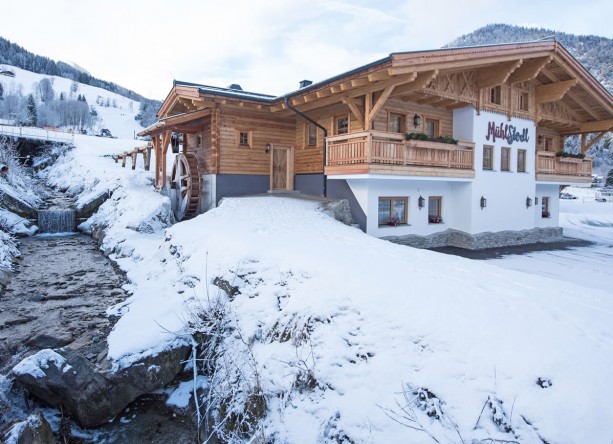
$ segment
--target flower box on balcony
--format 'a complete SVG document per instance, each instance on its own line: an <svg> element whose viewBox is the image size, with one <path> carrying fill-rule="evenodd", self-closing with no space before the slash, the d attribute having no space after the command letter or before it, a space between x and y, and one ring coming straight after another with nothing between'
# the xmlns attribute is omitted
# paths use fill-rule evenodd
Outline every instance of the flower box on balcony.
<svg viewBox="0 0 613 444"><path fill-rule="evenodd" d="M431 224L438 224L442 223L442 218L439 216L433 215L429 215L428 218L428 222Z"/></svg>
<svg viewBox="0 0 613 444"><path fill-rule="evenodd" d="M405 142L406 146L416 148L426 148L446 150L453 150L457 148L457 145L450 144L446 143L437 142L422 140L407 140Z"/></svg>
<svg viewBox="0 0 613 444"><path fill-rule="evenodd" d="M582 163L583 161L584 160L580 158L564 157L558 157L558 159L560 162L569 163Z"/></svg>

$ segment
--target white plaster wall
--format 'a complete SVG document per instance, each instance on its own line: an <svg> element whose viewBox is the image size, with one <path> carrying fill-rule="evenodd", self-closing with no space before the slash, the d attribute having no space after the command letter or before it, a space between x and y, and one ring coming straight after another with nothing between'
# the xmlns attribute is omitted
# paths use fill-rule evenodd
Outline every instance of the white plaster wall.
<svg viewBox="0 0 613 444"><path fill-rule="evenodd" d="M506 115L483 111L479 115L472 106L454 111L454 138L473 141L475 145L475 177L472 184L470 198L465 207L472 214L469 229L464 231L474 234L481 232L530 229L535 227L535 220L533 208L526 208L526 197L535 197L535 148L536 130L534 122L524 119L513 118L509 120ZM497 125L513 125L521 133L524 128L528 129L528 142L515 141L511 144L501 138L487 140L488 124L493 121ZM493 170L483 170L483 145L494 146ZM510 171L501 171L501 147L511 147ZM517 172L517 149L526 149L526 172ZM487 201L487 206L482 210L479 205L482 195ZM472 135L467 135L472 126Z"/></svg>
<svg viewBox="0 0 613 444"><path fill-rule="evenodd" d="M378 237L410 235L408 234L425 235L446 230L450 228L461 229L462 224L466 224L464 212L458 210L461 195L466 193L470 185L465 182L460 182L396 179L372 179L366 180L347 180L349 185L356 196L367 216L367 233ZM395 227L378 225L378 202L380 197L408 197L408 224ZM428 224L428 200L429 196L442 196L442 214L443 224ZM418 206L418 200L421 195L425 200L425 205L421 210ZM366 198L365 204L360 203Z"/></svg>
<svg viewBox="0 0 613 444"><path fill-rule="evenodd" d="M535 205L534 211L535 221L535 227L557 227L559 224L559 185L555 184L538 184L536 187L536 197L538 197L538 205ZM549 210L552 217L546 218L542 218L542 213L541 206L543 197L549 197L550 204L549 205Z"/></svg>

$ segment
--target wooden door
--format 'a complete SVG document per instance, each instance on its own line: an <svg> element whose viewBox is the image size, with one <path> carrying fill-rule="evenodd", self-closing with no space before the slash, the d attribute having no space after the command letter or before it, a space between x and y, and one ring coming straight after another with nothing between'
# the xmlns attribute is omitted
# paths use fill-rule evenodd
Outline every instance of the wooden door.
<svg viewBox="0 0 613 444"><path fill-rule="evenodd" d="M270 186L271 190L293 190L293 146L287 146L273 145L271 148L271 165Z"/></svg>

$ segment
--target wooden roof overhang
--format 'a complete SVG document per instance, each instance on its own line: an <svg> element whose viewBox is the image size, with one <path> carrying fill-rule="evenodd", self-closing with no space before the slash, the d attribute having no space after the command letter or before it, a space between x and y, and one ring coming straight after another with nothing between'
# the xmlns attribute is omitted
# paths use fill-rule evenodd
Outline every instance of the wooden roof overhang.
<svg viewBox="0 0 613 444"><path fill-rule="evenodd" d="M452 109L472 104L480 110L488 106L479 102L478 91L468 94L466 89L469 85L468 74L476 77L470 79L479 89L520 82L534 81L535 95L537 105L554 103L562 109L567 118L549 120L543 116L535 115L538 125L553 127L566 134L611 130L613 115L613 97L562 45L554 41L546 41L398 53L393 53L389 57L341 75L288 94L290 104L303 112L338 103L345 103L358 120L364 120L366 126L389 97L399 97L407 101ZM455 91L450 86L449 91L433 90L431 86L435 82L448 84L462 76ZM282 100L276 100L270 110L282 114L291 114ZM374 92L375 103L364 103L369 97Z"/></svg>
<svg viewBox="0 0 613 444"><path fill-rule="evenodd" d="M201 131L202 126L211 113L211 108L204 107L204 108L180 114L165 118L159 120L142 131L138 133L138 136L149 136L153 137L166 132L173 132L191 134Z"/></svg>
<svg viewBox="0 0 613 444"><path fill-rule="evenodd" d="M193 111L205 108L214 108L219 105L233 106L246 109L262 110L269 111L271 102L274 97L261 94L252 93L230 88L221 88L184 82L175 81L173 87L164 101L157 114L159 120L176 115L185 114Z"/></svg>

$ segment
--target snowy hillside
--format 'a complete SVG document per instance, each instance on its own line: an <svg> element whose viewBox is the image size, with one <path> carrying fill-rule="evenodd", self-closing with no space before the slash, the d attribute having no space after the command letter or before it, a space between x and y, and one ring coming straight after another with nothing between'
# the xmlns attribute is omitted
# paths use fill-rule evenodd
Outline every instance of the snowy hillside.
<svg viewBox="0 0 613 444"><path fill-rule="evenodd" d="M132 298L109 311L122 316L109 338L109 353L117 367L177 341L191 342L190 332L199 329L205 337L218 339L209 360L212 396L208 407L219 416L229 408L234 419L248 417L246 428L272 442L368 442L453 443L468 442L577 443L609 443L613 435L611 366L613 362L613 300L611 292L502 268L484 263L401 246L372 238L323 214L315 201L272 197L226 199L219 208L168 229L169 201L151 189L149 173L121 168L102 156L108 149L85 138L77 140L77 149L50 170L49 179L64 184L69 170L73 189L88 192L99 185L114 190L113 196L82 228L102 227L107 231L103 246L128 273Z"/></svg>
<svg viewBox="0 0 613 444"><path fill-rule="evenodd" d="M99 120L95 127L96 132L103 128L109 129L114 136L122 138L133 138L142 128L134 118L139 112L140 106L139 102L100 88L79 83L77 91L71 91L72 80L60 77L39 74L3 64L3 69L15 72L15 77L0 76L0 82L5 95L15 92L20 92L24 96L35 92L36 86L42 79L49 78L57 98L62 92L66 98L76 99L78 95L84 96L87 102L96 112Z"/></svg>

